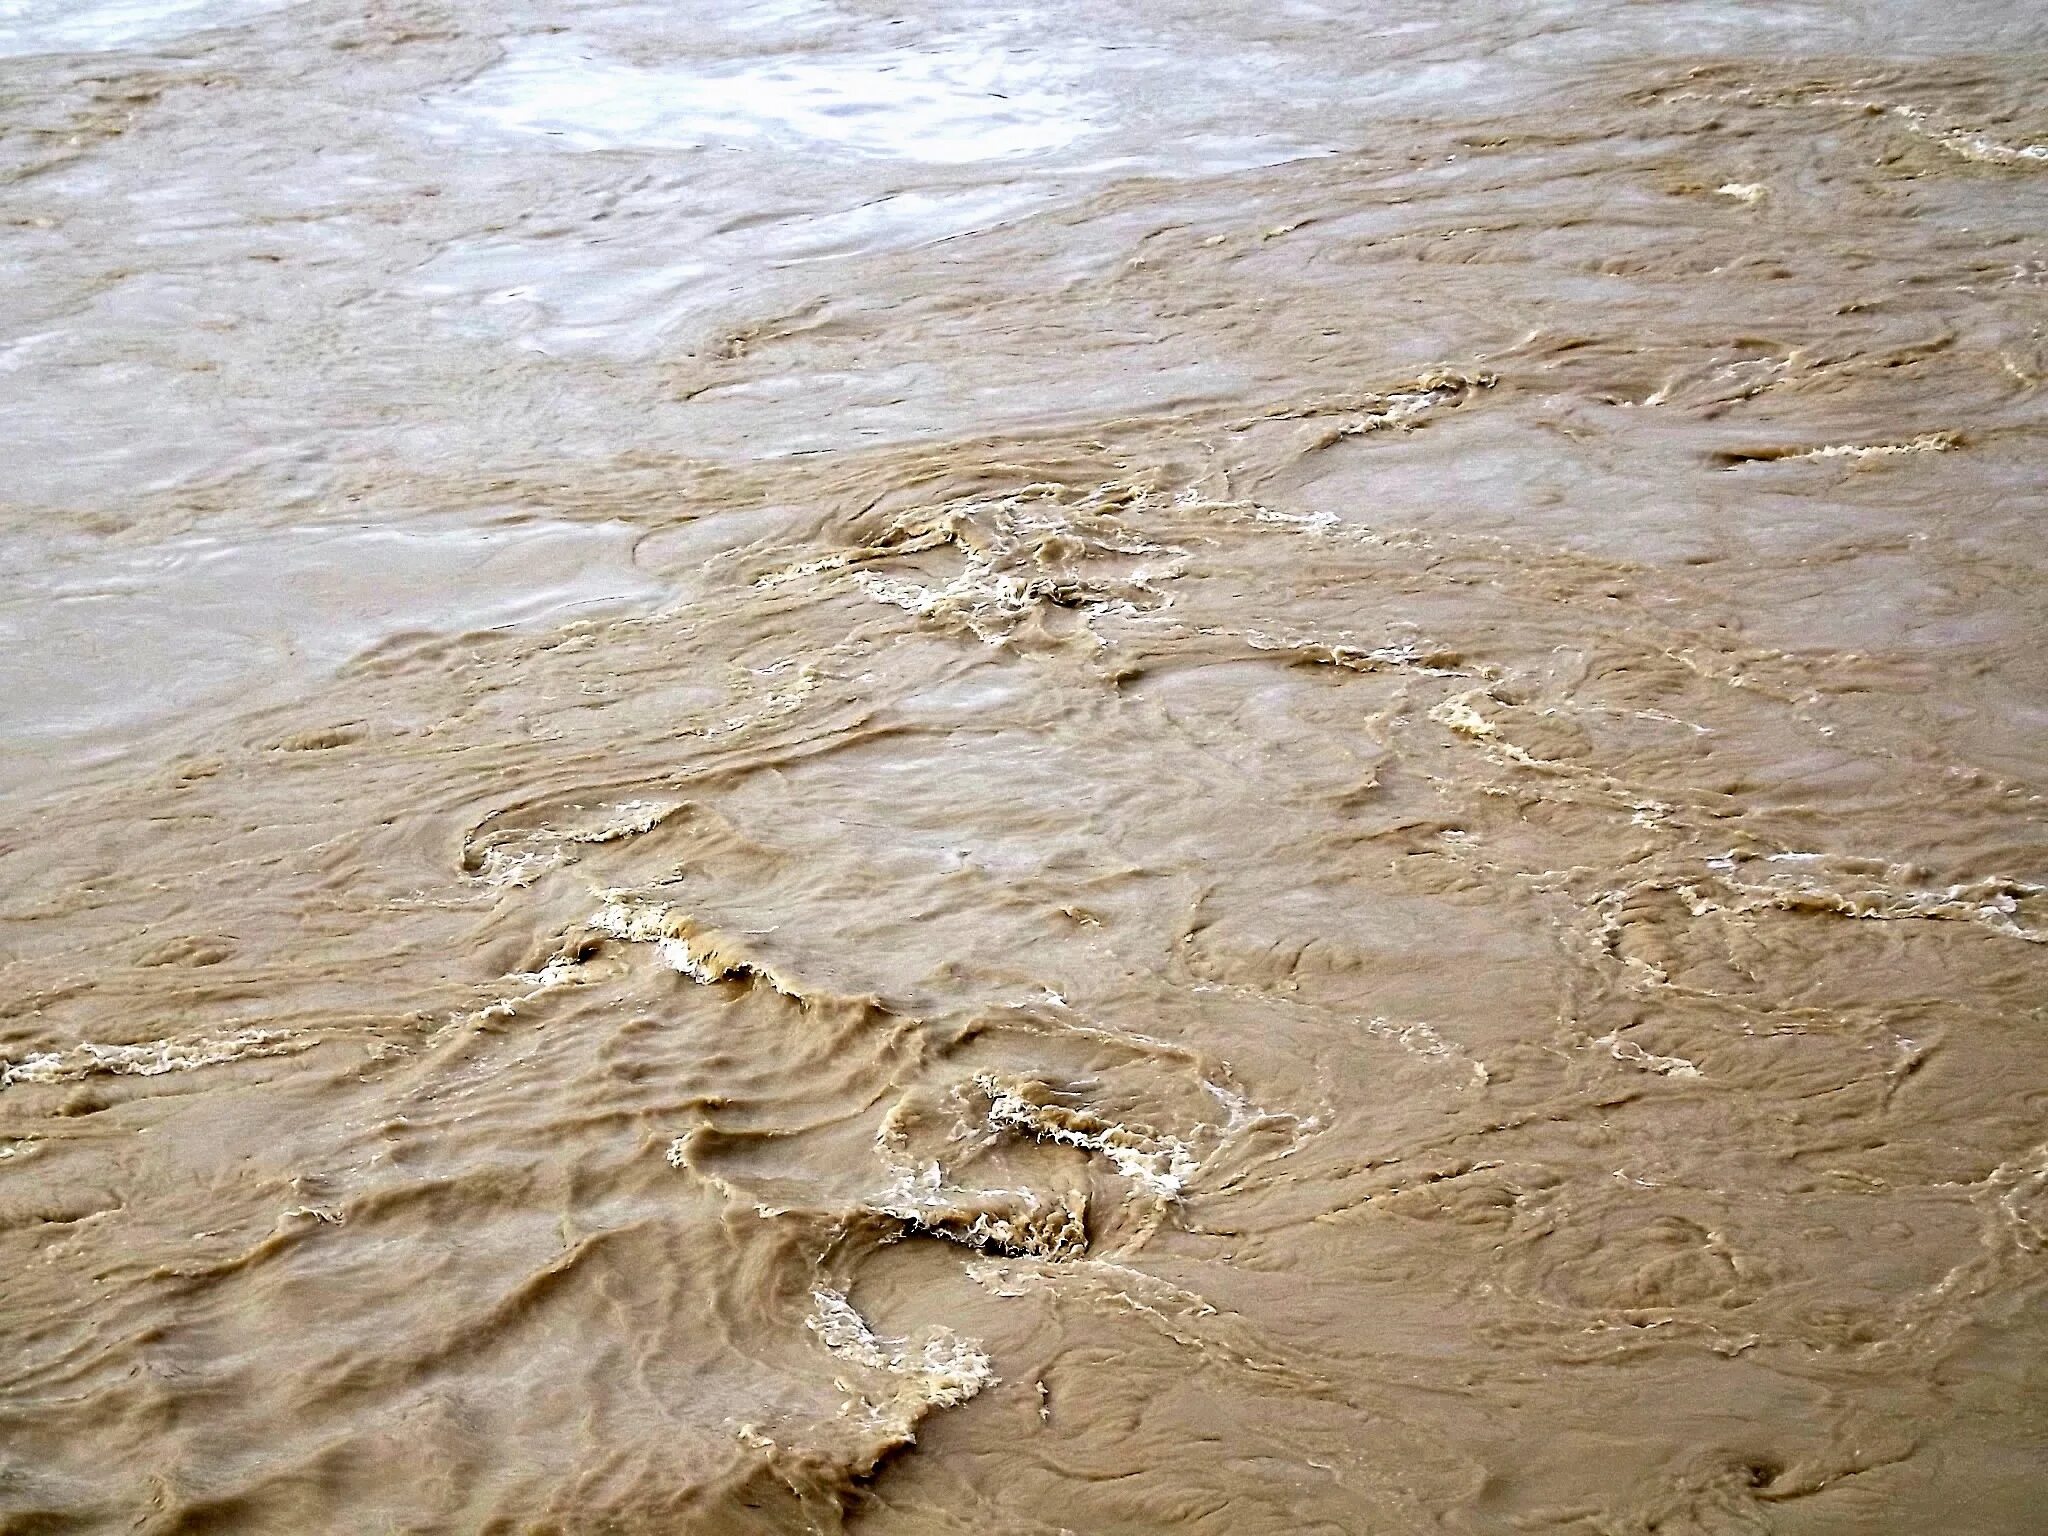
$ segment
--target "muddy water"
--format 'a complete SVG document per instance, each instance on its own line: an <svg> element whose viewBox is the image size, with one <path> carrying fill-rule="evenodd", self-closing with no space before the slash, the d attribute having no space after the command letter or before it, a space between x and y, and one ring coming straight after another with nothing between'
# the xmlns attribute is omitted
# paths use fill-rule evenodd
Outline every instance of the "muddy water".
<svg viewBox="0 0 2048 1536"><path fill-rule="evenodd" d="M2048 835L2043 832L2048 26L2008 4L950 5L10 4L0 5L3 816L0 820L0 1530L2031 1533L2048 1501Z"/></svg>

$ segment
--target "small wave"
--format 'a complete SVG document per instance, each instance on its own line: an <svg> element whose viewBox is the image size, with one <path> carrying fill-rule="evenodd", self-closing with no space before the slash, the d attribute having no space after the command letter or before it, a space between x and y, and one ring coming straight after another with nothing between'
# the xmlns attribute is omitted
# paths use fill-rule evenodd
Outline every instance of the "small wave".
<svg viewBox="0 0 2048 1536"><path fill-rule="evenodd" d="M1963 446L1962 435L1952 430L1919 434L1910 438L1862 443L1839 443L1805 447L1789 446L1731 450L1715 455L1716 461L1726 468L1737 468L1745 465L1808 461L1861 460L1953 451Z"/></svg>
<svg viewBox="0 0 2048 1536"><path fill-rule="evenodd" d="M465 849L464 868L486 884L503 887L525 887L562 862L566 848L575 845L602 845L650 832L684 807L682 802L658 800L632 800L590 808L596 813L582 825L500 828Z"/></svg>
<svg viewBox="0 0 2048 1536"><path fill-rule="evenodd" d="M2048 165L2048 143L2009 144L1996 140L1977 130L1941 124L1927 110L1907 104L1895 104L1888 108L1891 115L1905 124L1911 132L1964 159L1980 163L2007 166Z"/></svg>
<svg viewBox="0 0 2048 1536"><path fill-rule="evenodd" d="M1100 1153L1129 1181L1165 1201L1176 1200L1200 1167L1186 1142L1133 1129L1083 1110L1052 1102L1053 1090L1039 1082L1003 1079L987 1073L977 1075L974 1082L988 1100L987 1120L992 1127Z"/></svg>
<svg viewBox="0 0 2048 1536"><path fill-rule="evenodd" d="M1780 853L1757 858L1732 854L1708 861L1711 882L1721 888L1721 895L1711 894L1705 881L1678 883L1675 888L1695 917L1770 908L1819 912L1860 920L1967 921L2008 937L2035 943L2048 942L2048 932L2023 922L2024 904L2048 892L2044 884L1996 876L1931 888L1916 884L1912 872L1896 865L1882 865L1882 873L1871 872L1874 861L1835 859L1820 854ZM1776 865L1746 878L1750 865Z"/></svg>
<svg viewBox="0 0 2048 1536"><path fill-rule="evenodd" d="M480 1023L515 1017L525 1006L552 992L583 981L583 957L571 954L561 954L550 958L538 970L510 973L503 979L524 989L516 994L498 999L462 1017L464 1023Z"/></svg>
<svg viewBox="0 0 2048 1536"><path fill-rule="evenodd" d="M740 951L729 937L701 928L695 919L668 904L652 902L626 891L604 892L604 905L588 920L593 931L624 942L652 945L666 966L700 984L709 985L724 981L758 981L792 999L804 1002L811 994L764 964Z"/></svg>

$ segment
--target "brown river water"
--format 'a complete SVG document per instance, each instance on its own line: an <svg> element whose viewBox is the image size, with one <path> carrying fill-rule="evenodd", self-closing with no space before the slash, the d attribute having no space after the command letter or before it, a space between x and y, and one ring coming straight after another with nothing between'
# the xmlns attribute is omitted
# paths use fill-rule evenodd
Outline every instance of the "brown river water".
<svg viewBox="0 0 2048 1536"><path fill-rule="evenodd" d="M3 0L0 50L0 1532L584 1532L2012 1534L2048 1530L2048 13L2018 0L1478 0L1469 6L1053 0L1044 6L269 0Z"/></svg>

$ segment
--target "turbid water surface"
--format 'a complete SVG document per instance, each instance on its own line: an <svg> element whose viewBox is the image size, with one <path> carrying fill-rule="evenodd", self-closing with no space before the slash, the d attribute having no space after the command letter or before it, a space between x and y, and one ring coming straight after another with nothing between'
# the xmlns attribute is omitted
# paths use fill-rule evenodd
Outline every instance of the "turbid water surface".
<svg viewBox="0 0 2048 1536"><path fill-rule="evenodd" d="M2032 1536L2048 1503L2048 24L2036 6L1975 0L947 5L0 0L0 1532L731 1532Z"/></svg>

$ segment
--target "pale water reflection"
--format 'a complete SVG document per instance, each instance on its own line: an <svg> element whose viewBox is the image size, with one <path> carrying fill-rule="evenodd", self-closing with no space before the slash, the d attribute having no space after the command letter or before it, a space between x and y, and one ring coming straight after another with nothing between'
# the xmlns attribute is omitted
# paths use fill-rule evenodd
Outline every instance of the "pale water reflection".
<svg viewBox="0 0 2048 1536"><path fill-rule="evenodd" d="M633 562L634 531L621 524L578 525L522 519L487 525L383 527L347 523L291 527L258 534L195 534L148 547L104 549L79 540L62 547L17 537L6 542L8 563L24 575L0 600L0 735L19 745L36 738L106 742L119 734L226 697L285 696L391 636L414 631L442 633L566 619L573 613L626 602L643 606L665 589Z"/></svg>
<svg viewBox="0 0 2048 1536"><path fill-rule="evenodd" d="M293 0L0 0L0 57L53 53L104 51L169 40L211 27L228 26L288 5Z"/></svg>
<svg viewBox="0 0 2048 1536"><path fill-rule="evenodd" d="M1110 106L1086 88L1080 62L1036 49L963 44L839 56L800 54L726 62L710 59L646 66L606 56L591 43L564 35L521 39L503 63L450 103L455 114L508 130L549 136L568 149L688 149L769 139L872 156L955 163L1028 156L1060 149L1099 129Z"/></svg>

